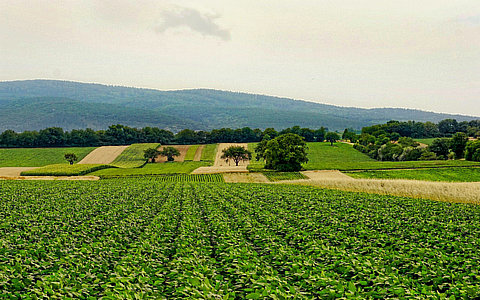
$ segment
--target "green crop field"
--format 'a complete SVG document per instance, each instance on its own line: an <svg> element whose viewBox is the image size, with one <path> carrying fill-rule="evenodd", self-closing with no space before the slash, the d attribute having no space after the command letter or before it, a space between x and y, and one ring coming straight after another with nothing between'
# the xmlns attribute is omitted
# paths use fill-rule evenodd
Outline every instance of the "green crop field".
<svg viewBox="0 0 480 300"><path fill-rule="evenodd" d="M431 145L435 139L438 139L436 138L426 138L422 139L415 139L415 141L428 145Z"/></svg>
<svg viewBox="0 0 480 300"><path fill-rule="evenodd" d="M66 164L53 164L55 165L50 165L27 171L21 173L22 176L78 176L87 174L95 171L110 168L114 168L110 165L96 164L76 164L72 165Z"/></svg>
<svg viewBox="0 0 480 300"><path fill-rule="evenodd" d="M199 162L189 161L187 162L178 162L156 163L149 163L144 166L140 168L124 168L106 169L94 172L88 175L93 175L105 177L118 176L128 176L151 175L174 174L188 174L199 167L205 166L209 166L211 164L208 162Z"/></svg>
<svg viewBox="0 0 480 300"><path fill-rule="evenodd" d="M163 174L161 175L156 175L155 180L163 182L202 182L215 183L224 182L223 174ZM112 176L102 175L102 179L115 179L125 177L137 177L155 176L155 175L139 175L133 176L135 175L127 176Z"/></svg>
<svg viewBox="0 0 480 300"><path fill-rule="evenodd" d="M157 143L140 143L138 144L132 144L121 153L111 164L115 166L121 168L135 168L143 166L147 160L144 157L144 150L151 148L157 148L161 145Z"/></svg>
<svg viewBox="0 0 480 300"><path fill-rule="evenodd" d="M307 187L279 185L204 183L166 183L152 177L89 182L24 182L0 181L0 297L10 299L67 298L144 299L149 298L172 299L180 298L191 299L309 299L360 298L383 299L387 298L412 299L478 299L480 295L480 206L437 202L426 200L343 192Z"/></svg>
<svg viewBox="0 0 480 300"><path fill-rule="evenodd" d="M64 153L75 153L77 156L79 161L96 148L94 147L74 147L70 148L0 148L0 167L39 167L51 164L69 164L64 158Z"/></svg>
<svg viewBox="0 0 480 300"><path fill-rule="evenodd" d="M200 145L190 145L188 149L184 160L187 161L193 161L195 154L197 150Z"/></svg>
<svg viewBox="0 0 480 300"><path fill-rule="evenodd" d="M276 182L274 181L290 180L307 179L307 177L299 172L263 172L264 175L271 181Z"/></svg>
<svg viewBox="0 0 480 300"><path fill-rule="evenodd" d="M201 155L201 161L207 161L214 162L218 146L218 144L206 144L204 148Z"/></svg>
<svg viewBox="0 0 480 300"><path fill-rule="evenodd" d="M354 149L351 145L343 143L337 143L332 146L328 143L317 143L307 143L308 148L308 163L303 166L307 170L328 170L332 169L343 170L366 170L385 169L441 167L472 166L480 166L480 162L474 162L462 160L414 161L405 161L399 162L383 161L379 161L372 159L366 155ZM260 170L264 166L263 162L256 162L253 158L249 170ZM254 144L249 144L250 149L254 149Z"/></svg>
<svg viewBox="0 0 480 300"><path fill-rule="evenodd" d="M443 168L427 169L405 170L375 170L355 172L345 173L354 178L392 179L410 179L419 180L436 181L459 182L480 182L480 168Z"/></svg>

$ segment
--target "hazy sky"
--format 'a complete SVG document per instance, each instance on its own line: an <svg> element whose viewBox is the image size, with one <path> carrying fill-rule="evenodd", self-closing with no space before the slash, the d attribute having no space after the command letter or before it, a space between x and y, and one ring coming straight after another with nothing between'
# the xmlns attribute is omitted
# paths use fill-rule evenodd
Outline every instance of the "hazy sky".
<svg viewBox="0 0 480 300"><path fill-rule="evenodd" d="M347 106L374 107L404 107L480 116L480 0L279 0L197 0L155 1L151 0L43 1L0 0L0 80L46 78L163 89L210 88L266 94Z"/></svg>

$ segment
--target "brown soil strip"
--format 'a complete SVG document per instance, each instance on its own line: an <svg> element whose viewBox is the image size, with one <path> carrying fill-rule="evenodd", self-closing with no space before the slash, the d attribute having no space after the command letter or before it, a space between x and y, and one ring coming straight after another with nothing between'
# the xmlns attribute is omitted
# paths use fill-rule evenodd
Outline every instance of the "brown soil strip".
<svg viewBox="0 0 480 300"><path fill-rule="evenodd" d="M226 173L223 175L225 182L232 183L267 183L270 181L261 173Z"/></svg>
<svg viewBox="0 0 480 300"><path fill-rule="evenodd" d="M201 145L197 148L193 161L200 161L201 159L201 157L204 147L205 149L205 145Z"/></svg>
<svg viewBox="0 0 480 300"><path fill-rule="evenodd" d="M180 155L175 157L174 156L174 161L177 162L184 162L186 154L187 151L190 146L191 145L167 145L160 147L159 151L160 150L161 151L166 147L172 147L177 149L178 151L179 149ZM163 163L167 161L167 158L164 156L159 156L155 159L156 163Z"/></svg>
<svg viewBox="0 0 480 300"><path fill-rule="evenodd" d="M248 149L248 144L246 143L219 143L218 148L214 165L216 167L235 167L235 162L229 160L229 162L226 162L226 160L221 158L223 154L223 150L231 146L241 146L245 148L246 149ZM249 161L240 161L238 167L242 166L246 167L249 163Z"/></svg>
<svg viewBox="0 0 480 300"><path fill-rule="evenodd" d="M354 180L353 178L337 170L320 170L318 171L307 171L301 172L302 174L306 176L310 179L313 180L334 179Z"/></svg>
<svg viewBox="0 0 480 300"><path fill-rule="evenodd" d="M3 167L1 168L0 169L0 177L1 177L20 176L21 172L36 169L36 167Z"/></svg>
<svg viewBox="0 0 480 300"><path fill-rule="evenodd" d="M103 146L93 150L93 151L88 154L85 158L81 160L78 164L108 164L114 161L128 146Z"/></svg>
<svg viewBox="0 0 480 300"><path fill-rule="evenodd" d="M100 178L96 176L0 176L0 180L77 180L88 181L99 180Z"/></svg>

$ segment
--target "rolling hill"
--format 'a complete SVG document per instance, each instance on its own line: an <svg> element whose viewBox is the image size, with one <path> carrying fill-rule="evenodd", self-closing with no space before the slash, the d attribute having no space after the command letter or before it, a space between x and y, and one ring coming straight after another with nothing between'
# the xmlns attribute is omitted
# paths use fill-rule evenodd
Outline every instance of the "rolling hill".
<svg viewBox="0 0 480 300"><path fill-rule="evenodd" d="M342 130L348 127L359 129L364 126L395 120L404 121L408 120L437 122L447 118L453 118L459 121L475 119L474 117L436 113L410 109L388 108L365 109L350 107L342 107L292 99L261 95L202 89L167 91L53 80L0 81L0 131L11 129L16 131L35 130L53 126L58 126L68 130L78 128L106 129L109 125L118 123L134 127L154 126L174 131L189 128L199 130L209 130L223 127L238 128L248 126L254 128L272 127L280 129L296 125L313 128L326 127L332 130Z"/></svg>

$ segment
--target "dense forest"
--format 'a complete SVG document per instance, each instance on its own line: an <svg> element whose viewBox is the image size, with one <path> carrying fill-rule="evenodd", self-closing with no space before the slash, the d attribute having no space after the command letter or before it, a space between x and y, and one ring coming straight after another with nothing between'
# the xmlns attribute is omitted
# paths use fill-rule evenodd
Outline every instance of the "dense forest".
<svg viewBox="0 0 480 300"><path fill-rule="evenodd" d="M389 108L363 109L348 107L341 107L312 102L260 95L203 89L167 91L50 80L30 80L22 81L0 82L0 131L10 129L18 132L38 130L49 127L60 127L66 130L89 128L96 130L107 130L110 124L121 124L131 127L157 127L177 133L185 128L208 131L218 128L230 127L235 129L247 127L265 129L271 127L279 131L296 125L306 128L318 128L322 126L338 131L348 128L359 130L363 127L386 122L390 120L409 121L407 120L439 122L444 119L453 118L460 122L474 119L474 117L433 113L418 110Z"/></svg>

